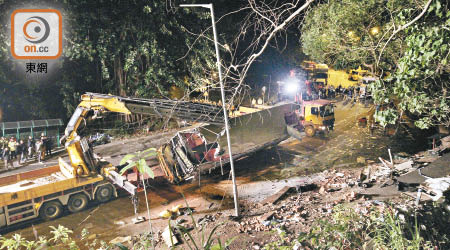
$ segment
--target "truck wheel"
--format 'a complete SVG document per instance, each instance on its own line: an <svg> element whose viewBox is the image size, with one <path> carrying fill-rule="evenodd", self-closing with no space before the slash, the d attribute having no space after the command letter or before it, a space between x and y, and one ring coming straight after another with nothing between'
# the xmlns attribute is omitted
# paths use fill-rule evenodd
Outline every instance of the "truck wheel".
<svg viewBox="0 0 450 250"><path fill-rule="evenodd" d="M69 200L67 206L68 206L68 210L72 213L78 212L82 210L87 206L88 202L88 197L84 194L80 193L78 194L72 195Z"/></svg>
<svg viewBox="0 0 450 250"><path fill-rule="evenodd" d="M311 126L307 126L305 129L305 134L306 132L307 136L312 137L315 135L315 129Z"/></svg>
<svg viewBox="0 0 450 250"><path fill-rule="evenodd" d="M56 201L50 201L43 204L40 210L40 217L45 221L47 221L52 220L57 218L62 214L63 210L63 208L60 202Z"/></svg>
<svg viewBox="0 0 450 250"><path fill-rule="evenodd" d="M108 201L112 198L113 194L113 189L111 185L103 185L98 188L95 195L97 201L103 203Z"/></svg>

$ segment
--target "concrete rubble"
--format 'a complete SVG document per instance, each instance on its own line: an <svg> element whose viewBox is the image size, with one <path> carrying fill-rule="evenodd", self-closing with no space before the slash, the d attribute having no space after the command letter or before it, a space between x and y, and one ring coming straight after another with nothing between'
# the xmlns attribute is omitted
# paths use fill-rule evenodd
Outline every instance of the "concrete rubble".
<svg viewBox="0 0 450 250"><path fill-rule="evenodd" d="M448 201L448 194L450 190L450 153L445 153L445 150L449 148L450 144L447 143L449 137L444 137L441 146L429 151L420 152L410 157L403 157L395 156L393 160L385 160L380 157L379 159L381 163L377 163L369 164L361 173L359 180L360 185L364 187L374 187L368 192L362 192L366 194L373 196L377 194L382 195L386 193L385 190L390 186L396 187L395 193L391 187L392 195L400 195L400 191L408 195L417 197L417 203L421 200L425 202L429 200L445 202L445 194L447 194L447 203ZM443 153L441 157L440 153Z"/></svg>
<svg viewBox="0 0 450 250"><path fill-rule="evenodd" d="M443 156L435 155L436 151L422 152L413 156L407 156L399 154L391 155L390 160L382 159L378 162L363 160L367 167L360 171L350 169L342 170L326 170L319 174L323 177L319 182L311 184L306 187L296 186L298 187L286 186L258 203L247 204L243 212L244 216L240 221L233 222L238 233L253 234L259 232L267 232L275 230L283 230L288 231L295 230L308 231L312 221L329 216L335 206L347 202L353 202L356 211L362 214L368 214L369 208L374 206L384 209L386 205L382 196L388 193L389 202L395 206L398 211L406 213L415 209L418 205L416 200L417 194L411 195L411 191L426 193L434 193L433 200L437 200L447 195L450 187L450 172L444 177L436 178L424 177L424 182L416 183L416 188L402 192L402 186L398 179L403 176L419 170L431 164L429 159L434 158L433 162L442 157L449 157L450 153ZM398 199L390 200L394 197L403 197L401 193L408 193L410 199ZM260 245L254 244L252 249L257 249ZM387 192L382 188L390 188L391 191ZM357 163L363 163L362 157ZM370 193L374 189L379 193ZM423 198L421 201L431 200ZM427 162L422 161L427 157ZM446 161L447 166L450 161ZM443 152L442 147L439 148Z"/></svg>
<svg viewBox="0 0 450 250"><path fill-rule="evenodd" d="M327 170L321 173L323 180L317 183L303 186L291 187L287 186L259 203L248 204L243 212L246 215L239 221L234 223L238 232L241 233L251 234L257 232L278 230L289 230L290 226L301 224L306 228L308 223L325 214L330 214L334 206L341 203L357 199L357 190L361 189L357 185L357 173L354 171L348 171L338 172L334 170ZM328 202L323 203L323 197L327 197Z"/></svg>
<svg viewBox="0 0 450 250"><path fill-rule="evenodd" d="M171 229L168 227L166 227L162 234L162 237L167 246L170 248L175 245L179 243L179 242L173 231L171 233Z"/></svg>
<svg viewBox="0 0 450 250"><path fill-rule="evenodd" d="M318 182L297 186L286 186L260 202L246 204L242 210L243 217L236 221L230 220L226 222L239 233L251 235L261 232L268 232L279 230L294 233L287 235L295 235L300 231L309 231L313 221L325 218L331 214L334 207L340 204L352 202L356 212L367 216L371 208L375 207L382 210L387 206L382 196L390 192L382 188L389 188L394 191L389 198L402 196L398 178L404 175L421 169L430 164L416 161L425 157L421 154L411 157L401 157L393 155L393 165L387 160L382 159L382 162L373 162L367 161L367 167L361 171L355 169L333 170L326 170L318 174L323 178L317 178ZM416 187L420 189L425 194L431 189L435 194L434 201L444 196L450 187L450 177L432 178L427 177L425 183L418 183ZM406 213L414 210L417 206L415 199L416 195L411 195L409 190L410 199L394 199L389 201L399 212ZM197 219L198 225L214 225L223 215L219 212L213 215L204 215ZM167 233L163 232L163 239L169 247ZM260 249L260 244L254 243L251 248ZM378 193L370 193L374 188Z"/></svg>
<svg viewBox="0 0 450 250"><path fill-rule="evenodd" d="M170 232L168 227L156 237L159 242L163 241L170 248L174 244L182 243L180 227L189 231L195 228L194 223L198 226L212 228L220 223L224 224L225 232L233 231L238 234L246 234L250 237L257 237L258 233L273 232L288 232L285 237L287 241L293 240L299 232L307 232L312 228L313 222L331 217L334 207L350 202L353 209L359 214L368 216L373 209L382 211L389 206L393 206L396 212L404 217L410 215L419 208L424 209L426 201L433 201L448 202L450 186L450 154L445 151L450 147L444 148L442 143L438 150L425 151L414 155L398 154L389 150L389 161L380 157L378 162L358 157L357 162L367 166L362 169L331 169L318 173L314 181L297 185L286 181L285 185L258 202L248 202L241 205L242 218L233 218L219 211L207 214L195 214L195 221L193 221L186 209L179 206L162 212L159 217L172 219L174 233L170 237ZM250 242L251 249L262 249L264 245L275 239L269 238ZM384 201L389 200L389 204Z"/></svg>

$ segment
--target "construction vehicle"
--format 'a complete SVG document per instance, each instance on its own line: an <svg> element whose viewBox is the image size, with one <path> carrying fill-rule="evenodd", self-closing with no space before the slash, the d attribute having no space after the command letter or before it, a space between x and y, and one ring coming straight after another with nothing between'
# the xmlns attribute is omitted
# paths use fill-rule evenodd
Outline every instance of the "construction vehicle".
<svg viewBox="0 0 450 250"><path fill-rule="evenodd" d="M118 188L126 190L131 196L136 209L138 186L139 180L129 179L127 174L123 175L118 174L124 166L113 166L96 155L92 147L85 138L78 134L78 128L90 118L94 119L106 112L116 112L126 114L144 114L162 117L175 117L182 120L202 123L203 125L179 132L158 150L159 167L163 170L170 182L180 183L218 167L222 169L229 161L229 154L224 129L222 107L214 105L170 100L133 98L91 93L87 93L81 96L81 101L68 123L62 140L68 152L70 163L60 158L58 165L0 178L0 229L39 217L46 221L60 217L65 208L71 212L81 211L91 202L105 202L117 196ZM289 126L297 125L286 118L295 111L295 103L281 103L274 106L263 106L255 108L240 107L230 112L230 133L233 158L237 160L263 148L275 145L289 137L287 130Z"/></svg>
<svg viewBox="0 0 450 250"><path fill-rule="evenodd" d="M131 98L91 93L87 93L81 96L81 102L74 112L66 128L64 137L61 139L65 144L69 157L70 163L59 157L59 165L8 176L0 178L0 229L18 223L40 217L45 220L51 220L60 216L66 206L70 212L77 212L83 209L92 201L105 202L117 195L117 187L125 189L134 197L139 188L125 177L119 174L120 167L114 167L94 154L93 149L86 139L77 134L79 126L89 118L94 118L105 112L117 112L125 114L150 114L162 117L174 116L189 121L206 122L212 124L222 124L221 108L213 105L157 99L149 99Z"/></svg>
<svg viewBox="0 0 450 250"><path fill-rule="evenodd" d="M328 73L329 69L327 64L323 64L317 63L310 61L303 61L301 65L301 67L307 74L307 80L315 85L320 85L320 87L324 87L328 85Z"/></svg>
<svg viewBox="0 0 450 250"><path fill-rule="evenodd" d="M319 85L323 87L324 86L327 88L331 86L337 88L340 86L346 88L358 85L361 79L369 75L368 70L362 70L360 66L357 70L350 70L346 71L342 70L336 70L329 67L325 64L321 64L311 61L302 61L301 67L308 75L308 81L312 83L316 86Z"/></svg>
<svg viewBox="0 0 450 250"><path fill-rule="evenodd" d="M334 124L335 120L334 115L334 105L332 101L321 99L316 99L318 100L302 101L298 102L293 113L289 114L287 118L289 120L288 125L288 131L290 135L298 139L301 139L301 135L297 132L305 132L306 136L312 137L318 133L322 133L325 134L329 132L334 129Z"/></svg>
<svg viewBox="0 0 450 250"><path fill-rule="evenodd" d="M312 82L314 82L322 84L323 87L328 85L328 65L324 64L317 64L316 63L315 68L311 77Z"/></svg>
<svg viewBox="0 0 450 250"><path fill-rule="evenodd" d="M300 140L301 136L295 132L295 130L306 133L306 135L311 137L320 132L326 133L334 129L334 104L330 101L323 99L313 99L311 95L308 95L311 87L309 82L290 76L286 82L278 82L280 91L279 96L281 100L287 100L296 104L295 113L289 115L289 124L294 124L294 126L289 128L290 135Z"/></svg>
<svg viewBox="0 0 450 250"><path fill-rule="evenodd" d="M322 99L317 99L319 100L303 101L301 102L299 108L296 113L299 119L300 124L303 128L307 136L312 137L318 132L326 133L334 129L334 124L335 120L334 115L334 104L330 101Z"/></svg>
<svg viewBox="0 0 450 250"><path fill-rule="evenodd" d="M349 70L348 73L348 79L352 81L356 81L358 82L362 81L363 78L366 77L370 76L370 74L368 70L364 70L360 67L358 67L358 69L353 70Z"/></svg>

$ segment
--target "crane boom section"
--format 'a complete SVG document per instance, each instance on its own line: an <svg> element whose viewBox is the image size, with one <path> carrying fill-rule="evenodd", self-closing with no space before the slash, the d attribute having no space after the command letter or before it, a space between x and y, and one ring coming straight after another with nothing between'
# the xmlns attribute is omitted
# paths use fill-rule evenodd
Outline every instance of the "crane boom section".
<svg viewBox="0 0 450 250"><path fill-rule="evenodd" d="M88 144L85 138L80 138L76 131L83 121L92 116L94 117L104 112L115 112L125 114L141 114L152 115L160 117L173 117L189 121L204 122L219 125L223 124L223 114L220 106L208 104L162 99L149 99L118 96L87 92L81 96L81 101L69 121L65 131L65 137L66 141L65 146L68 152L71 165L61 165L62 168L67 168L62 172L75 176L90 176L98 173L97 164L95 157L93 157L93 150Z"/></svg>

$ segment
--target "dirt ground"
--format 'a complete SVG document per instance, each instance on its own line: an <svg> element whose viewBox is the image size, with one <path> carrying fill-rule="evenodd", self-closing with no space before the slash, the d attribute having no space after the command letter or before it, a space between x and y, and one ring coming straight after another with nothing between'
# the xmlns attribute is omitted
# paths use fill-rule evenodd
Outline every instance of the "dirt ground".
<svg viewBox="0 0 450 250"><path fill-rule="evenodd" d="M359 128L355 118L369 110L360 104L345 104L338 102L335 112L336 120L335 130L328 134L302 140L289 139L274 147L262 150L235 163L239 197L243 218L237 222L228 218L233 212L232 185L227 171L222 175L220 169L208 175L202 175L199 182L173 186L165 180L159 168L154 167L156 178L151 181L148 196L150 204L152 228L155 233L161 232L168 226L168 219L157 218L160 213L177 205L185 205L184 195L187 202L194 210L194 219L202 221L206 228L203 232L209 232L215 225L219 225L217 232L221 239L225 240L235 237L230 249L257 249L265 243L276 239L277 235L272 232L272 228L251 229L244 232L247 225L262 225L256 222L259 217L269 211L282 208L284 201L289 201L289 206L285 210L297 217L285 226L294 238L296 232L307 230L309 221L324 213L309 212L302 216L301 211L312 211L326 208L328 204L340 200L346 200L351 187L324 195L319 190L304 192L294 192L281 203L273 205L264 205L260 202L287 186L298 187L313 183L320 183L327 180L327 173L343 172L345 180L353 179L365 162L376 161L379 156L387 158L387 149L391 148L394 153L404 152L408 154L422 149L424 145L422 141L416 141L406 133L396 137L386 137L380 130L371 136L367 128ZM105 204L97 204L79 213L69 214L51 222L33 221L34 226L25 225L3 235L9 237L16 233L33 240L33 227L39 235L49 235L49 226L63 225L74 231L74 238L80 237L82 228L88 229L95 239L109 241L119 236L138 235L149 230L148 221L137 224L132 223L134 216L132 204L126 194L121 193L120 197ZM125 154L157 146L165 142L173 131L164 134L118 141L96 147L95 152L114 164L118 163ZM139 215L147 217L145 197L142 192L139 196ZM168 249L164 242L159 242L156 249ZM191 217L184 215L177 219L183 218L192 225ZM186 249L183 245L178 249Z"/></svg>

